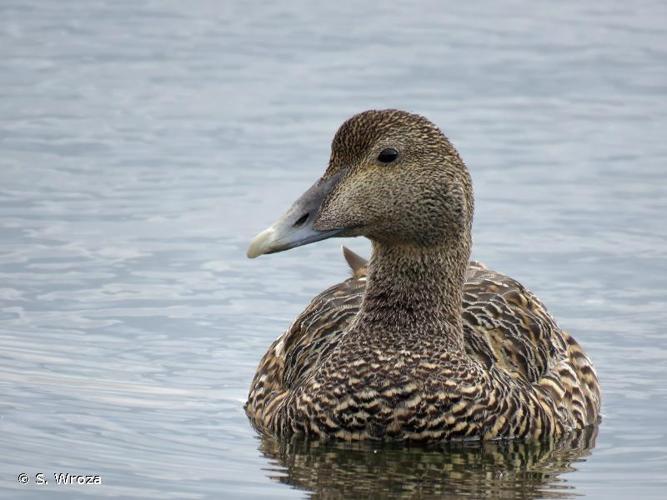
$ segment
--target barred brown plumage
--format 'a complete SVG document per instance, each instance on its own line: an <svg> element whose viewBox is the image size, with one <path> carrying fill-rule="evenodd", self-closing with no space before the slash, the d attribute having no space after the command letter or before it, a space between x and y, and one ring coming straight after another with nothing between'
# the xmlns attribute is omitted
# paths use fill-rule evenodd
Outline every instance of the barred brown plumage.
<svg viewBox="0 0 667 500"><path fill-rule="evenodd" d="M334 139L331 162L324 176L277 224L257 237L249 251L250 256L279 251L328 237L366 235L373 243L373 255L367 267L364 260L346 249L345 254L354 276L318 295L282 336L273 343L261 361L251 387L245 411L259 431L284 436L299 434L321 438L429 441L554 436L598 422L600 406L599 384L591 362L571 335L561 330L539 299L518 282L469 259L471 242L472 190L468 172L453 146L435 126L420 116L391 110L363 112L344 123ZM390 147L399 151L397 166L373 164L378 149Z"/></svg>

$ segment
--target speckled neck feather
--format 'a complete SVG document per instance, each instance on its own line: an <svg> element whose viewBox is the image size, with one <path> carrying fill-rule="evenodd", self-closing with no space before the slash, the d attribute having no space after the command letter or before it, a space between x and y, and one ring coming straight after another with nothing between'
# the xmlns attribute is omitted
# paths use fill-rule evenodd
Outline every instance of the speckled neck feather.
<svg viewBox="0 0 667 500"><path fill-rule="evenodd" d="M391 245L373 242L373 257L370 262L366 291L355 328L378 334L400 332L399 343L409 343L430 335L446 336L441 340L444 347L456 352L464 349L461 314L462 304L462 292L466 268L470 253L470 239L469 234L467 238L438 246L426 247Z"/></svg>

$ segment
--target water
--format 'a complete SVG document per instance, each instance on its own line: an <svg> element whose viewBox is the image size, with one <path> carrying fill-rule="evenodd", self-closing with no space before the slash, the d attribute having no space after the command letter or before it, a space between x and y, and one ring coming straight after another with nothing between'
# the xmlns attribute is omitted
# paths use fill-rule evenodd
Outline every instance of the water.
<svg viewBox="0 0 667 500"><path fill-rule="evenodd" d="M297 498L402 494L537 497L659 498L667 486L667 337L667 230L667 141L667 8L665 2L560 2L549 5L525 1L411 5L294 2L60 1L3 0L0 11L0 497L87 498L94 495L151 498ZM248 241L289 205L325 168L332 133L345 118L367 108L392 106L424 113L446 131L469 164L476 187L475 257L517 278L534 290L595 359L603 389L603 421L597 435L571 436L567 442L525 446L513 443L431 449L366 446L315 446L258 439L241 410L254 369L269 344L317 292L347 275L335 240L252 261L243 258ZM104 485L58 486L51 477L56 472L99 474ZM359 253L369 252L365 240L348 242ZM38 472L45 473L49 485L34 484ZM29 473L29 484L16 482L20 472Z"/></svg>

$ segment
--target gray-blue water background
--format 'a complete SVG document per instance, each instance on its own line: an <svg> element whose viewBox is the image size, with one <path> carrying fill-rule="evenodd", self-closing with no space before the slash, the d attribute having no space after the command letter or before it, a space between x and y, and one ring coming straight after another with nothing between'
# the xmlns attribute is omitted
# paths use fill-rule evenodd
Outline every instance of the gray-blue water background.
<svg viewBox="0 0 667 500"><path fill-rule="evenodd" d="M243 256L250 237L273 221L325 169L332 134L344 119L367 108L397 107L425 114L446 132L469 165L476 188L475 258L522 281L542 298L559 321L583 344L598 368L604 392L604 417L594 449L526 492L521 481L507 484L506 497L588 495L600 498L663 498L667 487L667 338L667 4L661 1L457 2L282 2L117 0L3 0L0 4L0 497L86 498L97 495L150 498L302 498L312 493L332 498L347 484L373 483L386 469L346 469L347 452L310 457L313 475L322 467L319 490L298 475L298 463L265 451L241 409L256 365L267 347L317 292L348 275L336 240L250 261ZM409 459L419 450L352 450L385 458L387 471L398 455L406 487L415 487ZM57 472L100 474L103 486L57 486L51 478ZM368 254L366 240L348 241L357 252ZM33 483L38 471L51 481L44 487ZM16 482L21 471L31 476L28 485Z"/></svg>

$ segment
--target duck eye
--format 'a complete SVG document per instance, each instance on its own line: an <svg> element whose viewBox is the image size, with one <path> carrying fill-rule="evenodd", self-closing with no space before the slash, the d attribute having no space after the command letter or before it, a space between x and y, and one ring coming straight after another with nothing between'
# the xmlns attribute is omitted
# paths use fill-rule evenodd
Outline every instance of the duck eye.
<svg viewBox="0 0 667 500"><path fill-rule="evenodd" d="M397 159L399 153L396 149L390 148L386 148L380 152L377 159L382 163L390 163Z"/></svg>

